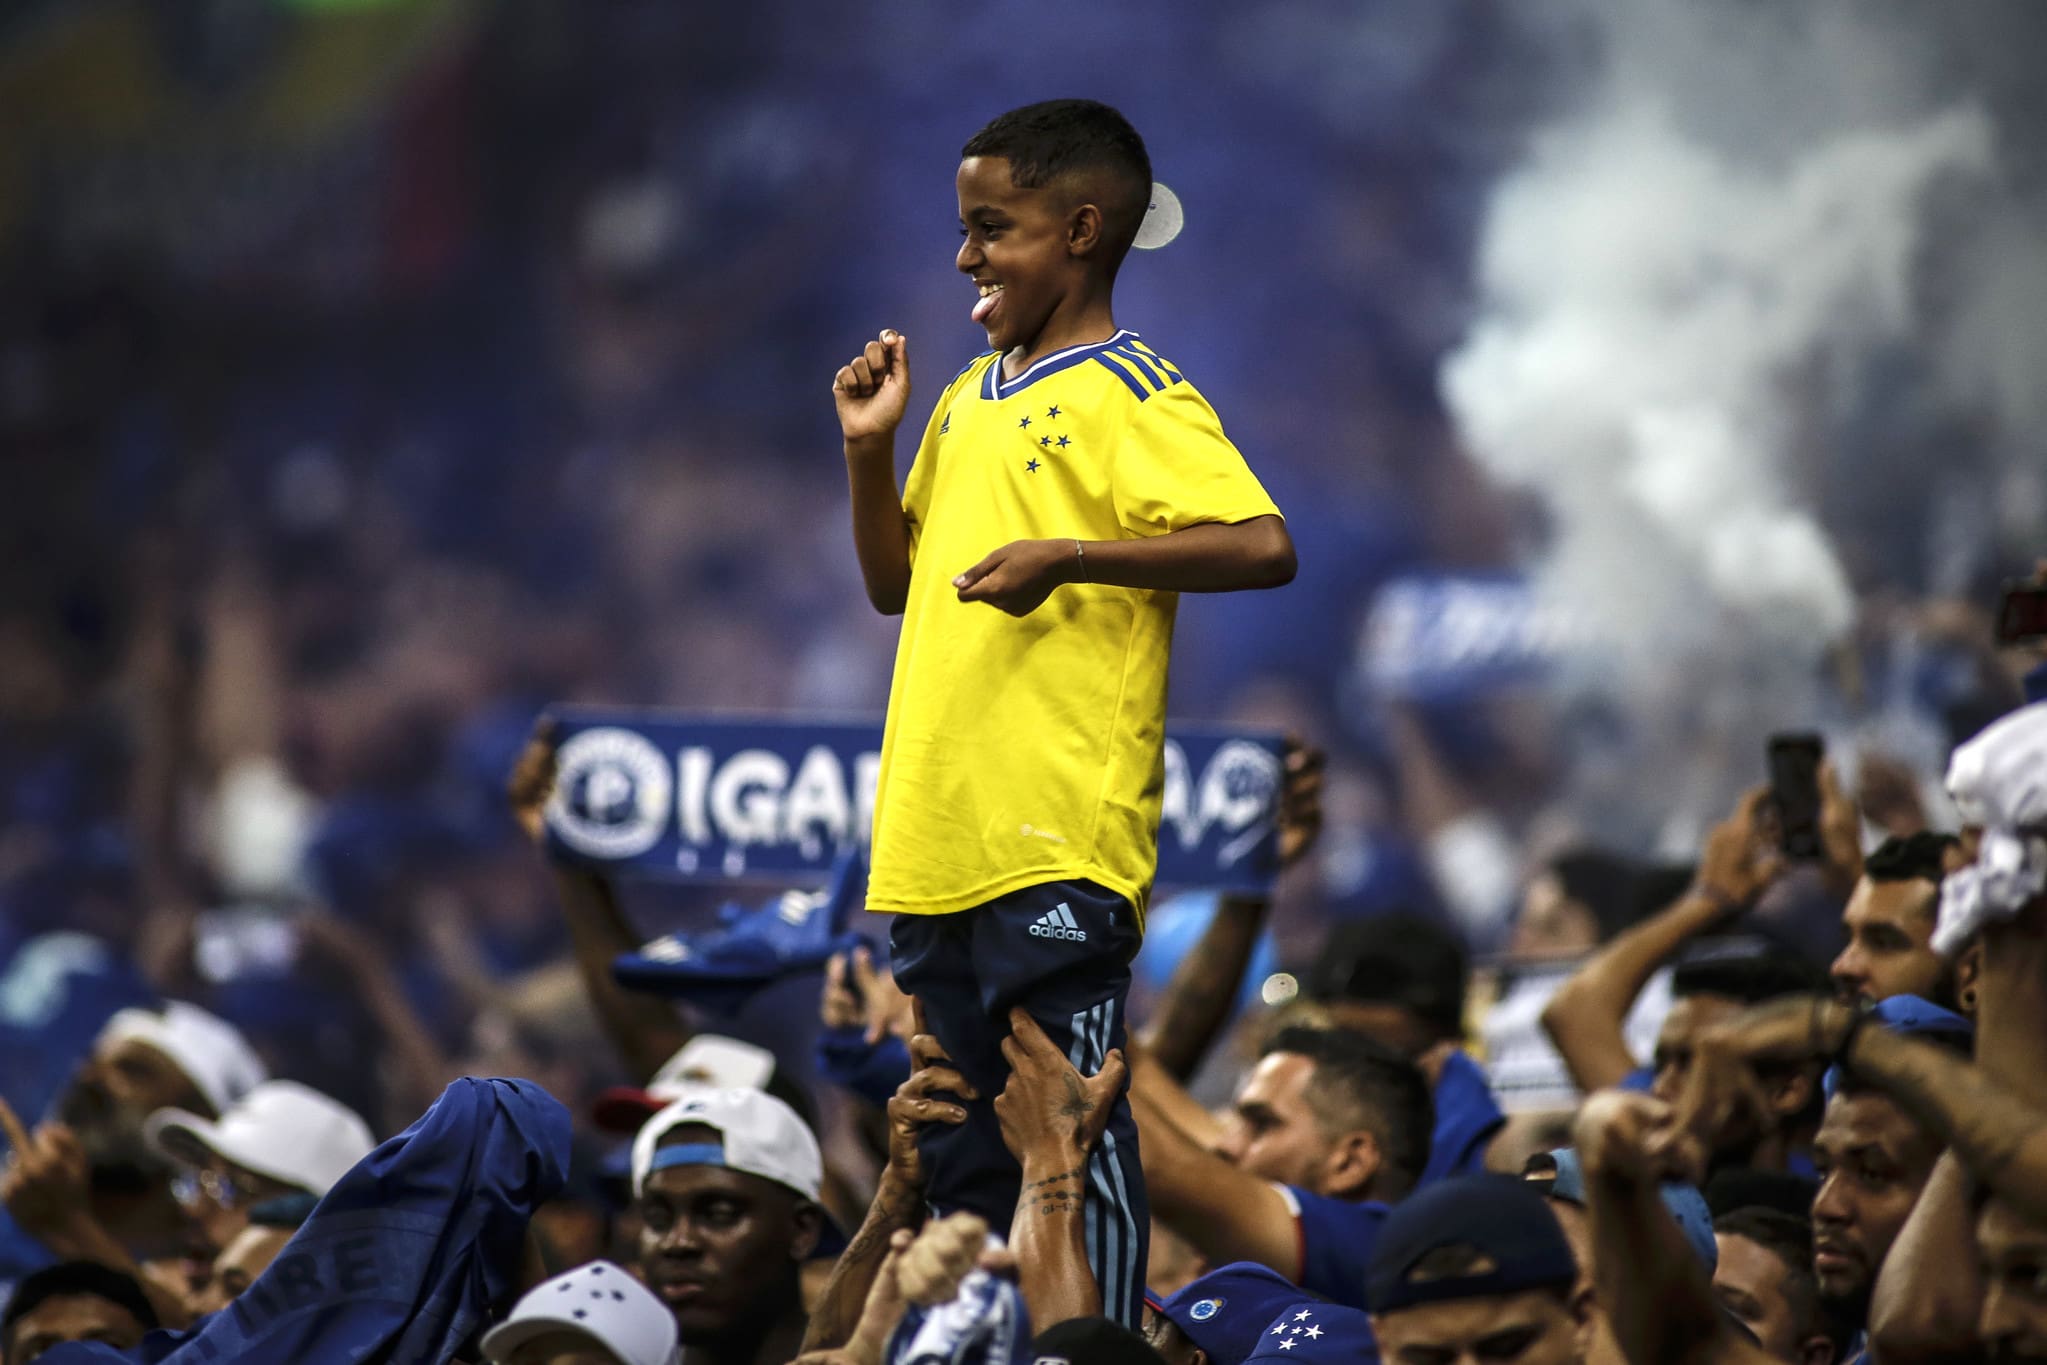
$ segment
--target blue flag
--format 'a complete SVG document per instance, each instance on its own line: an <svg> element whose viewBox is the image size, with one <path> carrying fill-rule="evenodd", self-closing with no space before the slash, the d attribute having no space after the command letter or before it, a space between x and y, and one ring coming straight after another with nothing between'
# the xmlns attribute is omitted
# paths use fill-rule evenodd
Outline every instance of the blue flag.
<svg viewBox="0 0 2047 1365"><path fill-rule="evenodd" d="M530 1081L463 1079L454 1082L418 1122L364 1158L333 1187L274 1261L230 1307L183 1331L155 1331L130 1353L93 1343L58 1346L41 1358L51 1365L208 1365L212 1362L319 1365L375 1359L421 1365L447 1361L518 1288L527 1224L535 1209L566 1186L571 1120L563 1106Z"/></svg>
<svg viewBox="0 0 2047 1365"><path fill-rule="evenodd" d="M881 735L880 724L700 716L660 711L563 707L551 711L559 726L558 779L547 813L553 855L621 875L672 880L818 882L827 877L839 852L865 846L871 834ZM1277 871L1276 817L1283 776L1281 736L1267 732L1173 726L1167 732L1158 882L1258 893L1268 889Z"/></svg>

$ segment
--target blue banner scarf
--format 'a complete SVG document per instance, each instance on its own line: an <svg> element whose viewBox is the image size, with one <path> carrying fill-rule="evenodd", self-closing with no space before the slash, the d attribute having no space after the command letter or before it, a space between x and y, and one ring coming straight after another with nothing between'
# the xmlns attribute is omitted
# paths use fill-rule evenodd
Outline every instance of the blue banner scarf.
<svg viewBox="0 0 2047 1365"><path fill-rule="evenodd" d="M767 717L736 718L633 709L565 707L552 710L559 742L556 793L546 812L552 855L616 875L704 882L761 881L813 884L827 877L839 852L865 845L870 835L882 732L880 723L827 723ZM1276 817L1283 776L1282 738L1271 732L1173 725L1166 734L1164 807L1159 836L1158 883L1252 893L1268 892L1277 870Z"/></svg>

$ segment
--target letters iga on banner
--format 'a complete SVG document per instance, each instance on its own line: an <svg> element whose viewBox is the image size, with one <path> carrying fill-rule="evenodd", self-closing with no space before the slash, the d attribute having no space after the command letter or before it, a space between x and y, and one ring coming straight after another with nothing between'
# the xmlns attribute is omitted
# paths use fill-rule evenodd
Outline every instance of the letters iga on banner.
<svg viewBox="0 0 2047 1365"><path fill-rule="evenodd" d="M826 875L837 852L868 841L872 829L881 737L880 723L833 723L621 709L565 708L555 712L558 723L557 786L546 812L554 855L628 876L701 881L815 881ZM1275 821L1283 774L1281 739L1270 733L1174 726L1166 735L1158 881L1162 884L1263 891L1276 873Z"/></svg>

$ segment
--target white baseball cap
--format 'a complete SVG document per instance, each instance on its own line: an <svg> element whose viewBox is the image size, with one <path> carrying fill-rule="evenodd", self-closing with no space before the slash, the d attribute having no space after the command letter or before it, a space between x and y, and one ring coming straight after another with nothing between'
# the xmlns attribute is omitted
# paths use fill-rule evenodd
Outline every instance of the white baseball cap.
<svg viewBox="0 0 2047 1365"><path fill-rule="evenodd" d="M182 1071L217 1113L222 1113L268 1077L267 1068L238 1029L199 1007L180 1001L169 1001L159 1009L132 1007L117 1011L103 1026L95 1047L104 1048L125 1041L141 1042L164 1054Z"/></svg>
<svg viewBox="0 0 2047 1365"><path fill-rule="evenodd" d="M624 1268L600 1259L542 1282L519 1300L509 1317L482 1337L481 1348L488 1358L499 1365L519 1346L544 1335L565 1330L580 1333L615 1356L624 1365L680 1365L677 1322L668 1307Z"/></svg>
<svg viewBox="0 0 2047 1365"><path fill-rule="evenodd" d="M785 1186L815 1203L821 1198L822 1162L819 1145L810 1128L788 1104L757 1089L722 1088L696 1091L661 1110L643 1125L632 1143L631 1162L633 1194L640 1194L651 1171L682 1165L714 1165L751 1174ZM722 1148L691 1146L659 1148L660 1139L675 1128L687 1125L704 1125L723 1136Z"/></svg>
<svg viewBox="0 0 2047 1365"><path fill-rule="evenodd" d="M734 1038L713 1034L696 1034L667 1060L644 1087L610 1087L600 1093L592 1103L591 1118L602 1130L618 1133L633 1133L664 1107L700 1090L722 1088L763 1089L773 1074L776 1060L771 1050Z"/></svg>
<svg viewBox="0 0 2047 1365"><path fill-rule="evenodd" d="M282 1183L322 1196L376 1145L370 1129L355 1112L328 1096L294 1081L273 1081L258 1085L214 1122L181 1109L160 1109L145 1122L144 1133L150 1144L174 1162L187 1166L202 1166L210 1154Z"/></svg>

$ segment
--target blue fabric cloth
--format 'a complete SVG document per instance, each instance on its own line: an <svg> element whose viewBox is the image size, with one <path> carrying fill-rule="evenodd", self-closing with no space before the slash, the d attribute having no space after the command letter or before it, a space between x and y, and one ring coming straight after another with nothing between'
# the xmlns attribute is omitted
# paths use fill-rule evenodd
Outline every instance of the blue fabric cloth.
<svg viewBox="0 0 2047 1365"><path fill-rule="evenodd" d="M1423 1186L1443 1178L1485 1170L1486 1145L1507 1121L1493 1095L1484 1069L1462 1050L1452 1051L1443 1065L1433 1093L1435 1119L1429 1160L1418 1184Z"/></svg>
<svg viewBox="0 0 2047 1365"><path fill-rule="evenodd" d="M1302 1270L1299 1284L1309 1292L1350 1307L1363 1309L1367 1267L1389 1212L1389 1206L1377 1201L1358 1203L1345 1202L1288 1185L1282 1188L1295 1212Z"/></svg>
<svg viewBox="0 0 2047 1365"><path fill-rule="evenodd" d="M567 1184L571 1120L563 1106L530 1081L465 1079L456 1081L414 1126L365 1157L330 1191L272 1264L229 1309L207 1316L190 1330L152 1332L138 1348L125 1353L97 1343L60 1346L41 1358L51 1365L271 1363L288 1361L308 1365L375 1360L421 1365L448 1360L517 1291L527 1225L533 1211Z"/></svg>
<svg viewBox="0 0 2047 1365"><path fill-rule="evenodd" d="M885 1106L912 1071L906 1043L891 1033L872 1045L866 1040L864 1027L852 1027L822 1029L816 1043L816 1066L820 1075L874 1105Z"/></svg>
<svg viewBox="0 0 2047 1365"><path fill-rule="evenodd" d="M1616 1088L1637 1093L1650 1093L1654 1085L1655 1072L1653 1067L1641 1066L1631 1071L1618 1082Z"/></svg>

